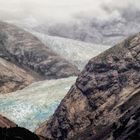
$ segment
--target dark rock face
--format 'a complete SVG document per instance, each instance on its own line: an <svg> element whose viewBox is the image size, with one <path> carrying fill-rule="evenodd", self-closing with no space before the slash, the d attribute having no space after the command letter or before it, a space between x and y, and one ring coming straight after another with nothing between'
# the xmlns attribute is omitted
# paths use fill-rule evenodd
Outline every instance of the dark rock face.
<svg viewBox="0 0 140 140"><path fill-rule="evenodd" d="M128 100L128 101L121 105L119 107L120 110L124 110L120 113L122 113L122 115L116 119L116 121L111 124L107 125L97 133L96 132L93 136L93 130L95 130L95 126L90 126L85 130L81 133L71 139L72 140L108 140L139 140L140 138L140 101L137 100L140 100L140 90L137 90L134 96ZM127 110L126 108L127 106Z"/></svg>
<svg viewBox="0 0 140 140"><path fill-rule="evenodd" d="M0 22L0 57L13 63L23 68L32 73L34 72L35 74L44 78L50 79L51 78L59 78L77 75L79 71L78 70L76 66L74 66L70 63L53 52L48 48L41 43L38 39L29 33L23 30L22 30L15 26L6 23Z"/></svg>
<svg viewBox="0 0 140 140"><path fill-rule="evenodd" d="M140 106L133 108L133 110L131 109L126 112L119 120L116 124L115 122L115 128L114 128L111 136L113 137L113 140L136 140L140 139ZM139 93L140 95L140 92Z"/></svg>
<svg viewBox="0 0 140 140"><path fill-rule="evenodd" d="M49 120L47 124L42 125L39 129L36 130L36 133L42 136L46 137L46 139L63 140L71 139L80 140L87 140L89 139L94 140L98 139L103 140L134 140L137 136L139 139L140 133L140 128L139 130L140 123L139 119L140 89L140 34L131 37L96 57L90 60L83 71L79 76L74 86L70 90L66 96L63 100L51 119Z"/></svg>

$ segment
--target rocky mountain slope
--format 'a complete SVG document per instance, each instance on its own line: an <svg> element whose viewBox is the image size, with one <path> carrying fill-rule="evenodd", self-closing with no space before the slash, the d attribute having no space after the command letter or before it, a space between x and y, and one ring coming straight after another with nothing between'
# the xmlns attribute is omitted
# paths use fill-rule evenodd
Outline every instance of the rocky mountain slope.
<svg viewBox="0 0 140 140"><path fill-rule="evenodd" d="M140 139L140 119L139 115L140 109L140 32L138 35L132 36L121 43L108 50L96 57L90 60L82 72L79 76L77 80L61 103L52 117L48 122L43 124L40 128L36 130L36 133L42 136L46 137L46 139L59 140L75 139L76 140L94 140L98 139L103 140L134 140Z"/></svg>
<svg viewBox="0 0 140 140"><path fill-rule="evenodd" d="M26 71L20 68L12 63L9 62L1 58L0 59L0 93L7 93L15 91L23 88L27 86L33 82L36 81L36 78L31 75Z"/></svg>
<svg viewBox="0 0 140 140"><path fill-rule="evenodd" d="M35 73L37 75L46 79L55 78L69 77L70 76L77 75L79 71L78 71L77 67L73 65L64 59L62 58L47 47L31 34L15 26L2 22L0 22L0 57L12 62L13 63L27 70L27 71L31 71L31 73Z"/></svg>

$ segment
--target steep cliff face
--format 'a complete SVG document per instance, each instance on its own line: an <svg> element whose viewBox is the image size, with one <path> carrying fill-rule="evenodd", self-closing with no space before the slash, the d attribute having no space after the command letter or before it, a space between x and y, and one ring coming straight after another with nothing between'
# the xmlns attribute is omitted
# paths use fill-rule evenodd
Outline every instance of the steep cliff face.
<svg viewBox="0 0 140 140"><path fill-rule="evenodd" d="M12 63L16 64L20 67L21 67L27 70L27 71L31 70L35 72L38 75L46 79L68 77L68 76L77 75L79 71L78 71L77 67L73 65L53 52L36 38L31 34L15 26L2 22L0 22L0 57L12 62Z"/></svg>
<svg viewBox="0 0 140 140"><path fill-rule="evenodd" d="M36 133L47 138L47 139L64 140L70 139L83 140L87 139L96 140L97 138L103 140L122 140L131 139L136 136L140 134L140 123L139 119L140 89L140 33L127 39L123 42L106 51L98 56L92 59L88 63L85 68L79 76L75 84L71 88L67 95L62 101L60 105L52 117L47 124L43 124L40 128L36 130Z"/></svg>
<svg viewBox="0 0 140 140"><path fill-rule="evenodd" d="M27 86L33 82L37 80L37 79L24 70L13 64L1 58L0 59L0 93L6 93L15 91L23 88Z"/></svg>

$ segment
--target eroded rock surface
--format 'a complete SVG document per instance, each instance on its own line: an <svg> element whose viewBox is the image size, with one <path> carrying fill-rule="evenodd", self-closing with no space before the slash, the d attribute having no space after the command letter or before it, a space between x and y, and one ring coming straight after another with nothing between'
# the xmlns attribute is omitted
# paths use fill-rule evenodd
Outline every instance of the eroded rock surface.
<svg viewBox="0 0 140 140"><path fill-rule="evenodd" d="M33 82L37 79L24 70L15 65L14 64L7 61L1 58L0 59L0 93L7 93L15 91L23 88L27 86Z"/></svg>
<svg viewBox="0 0 140 140"><path fill-rule="evenodd" d="M31 34L15 26L2 22L0 22L0 57L11 62L20 66L28 71L31 70L36 73L36 75L40 76L46 79L67 77L75 75L77 75L79 71L78 71L77 67L73 65L67 61L56 54L47 47L43 45L44 44Z"/></svg>
<svg viewBox="0 0 140 140"><path fill-rule="evenodd" d="M98 139L103 140L134 140L135 136L140 136L139 106L140 102L140 38L140 33L127 39L123 42L106 51L100 55L90 60L83 71L79 76L75 84L71 88L67 95L62 101L60 105L52 117L47 123L48 124L43 124L40 128L36 130L36 133L49 139L56 140L64 140L71 139L82 140L89 139L94 140Z"/></svg>

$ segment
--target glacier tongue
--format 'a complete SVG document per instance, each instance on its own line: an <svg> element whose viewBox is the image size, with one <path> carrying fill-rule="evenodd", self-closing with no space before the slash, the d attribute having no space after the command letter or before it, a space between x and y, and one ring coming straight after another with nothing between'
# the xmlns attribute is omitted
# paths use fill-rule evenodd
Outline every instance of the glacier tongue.
<svg viewBox="0 0 140 140"><path fill-rule="evenodd" d="M82 70L85 65L90 59L109 48L110 48L110 46L95 44L87 43L80 41L58 37L51 36L41 33L33 31L30 30L30 32L40 39L46 46L50 48L55 52L75 65L80 69L78 70Z"/></svg>
<svg viewBox="0 0 140 140"><path fill-rule="evenodd" d="M18 91L8 94L4 95L0 95L0 101L1 99L0 106L0 114L2 114L10 119L20 126L24 127L32 131L34 131L40 124L49 119L49 117L53 114L55 110L58 106L60 102L66 94L70 88L73 83L75 82L76 78L77 77L69 77L71 78L67 78L55 80L50 80L38 82L34 83L28 87L22 90Z"/></svg>

